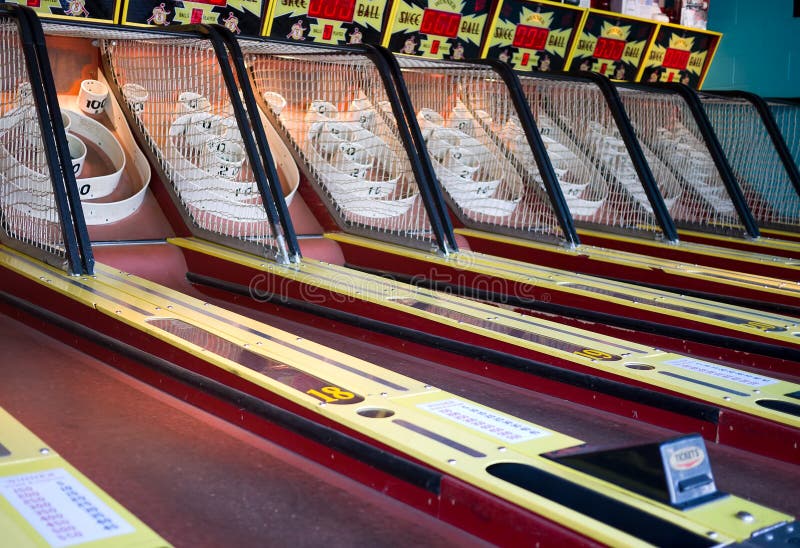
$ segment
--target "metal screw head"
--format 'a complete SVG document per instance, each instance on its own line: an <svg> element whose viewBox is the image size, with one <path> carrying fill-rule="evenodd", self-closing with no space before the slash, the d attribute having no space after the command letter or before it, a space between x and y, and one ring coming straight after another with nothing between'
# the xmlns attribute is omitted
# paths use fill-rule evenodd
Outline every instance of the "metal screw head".
<svg viewBox="0 0 800 548"><path fill-rule="evenodd" d="M39 453L43 455L48 455L50 452L51 451L47 448L40 448Z"/></svg>
<svg viewBox="0 0 800 548"><path fill-rule="evenodd" d="M746 511L738 511L735 516L742 521L746 523L751 523L755 521L755 517L750 513Z"/></svg>

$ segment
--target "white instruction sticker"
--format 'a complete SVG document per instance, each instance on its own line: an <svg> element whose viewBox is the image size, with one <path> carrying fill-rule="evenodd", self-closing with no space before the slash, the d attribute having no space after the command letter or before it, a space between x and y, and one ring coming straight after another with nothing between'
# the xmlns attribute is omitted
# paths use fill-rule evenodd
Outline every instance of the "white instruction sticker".
<svg viewBox="0 0 800 548"><path fill-rule="evenodd" d="M418 407L427 411L454 421L462 425L500 439L508 443L518 443L550 435L550 432L538 428L533 425L500 414L491 410L467 403L461 400L450 399L431 403L419 404Z"/></svg>
<svg viewBox="0 0 800 548"><path fill-rule="evenodd" d="M687 357L673 360L665 361L666 364L686 370L733 382L750 387L760 387L778 383L779 381L775 379L707 362Z"/></svg>
<svg viewBox="0 0 800 548"><path fill-rule="evenodd" d="M0 493L34 528L52 547L64 547L108 538L134 532L134 528L110 508L65 469L54 469L45 471L0 478Z"/></svg>

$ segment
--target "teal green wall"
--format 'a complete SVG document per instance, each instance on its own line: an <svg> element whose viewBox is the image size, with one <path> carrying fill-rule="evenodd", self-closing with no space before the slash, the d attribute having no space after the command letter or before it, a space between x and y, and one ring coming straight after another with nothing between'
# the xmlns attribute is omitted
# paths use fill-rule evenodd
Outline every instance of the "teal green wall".
<svg viewBox="0 0 800 548"><path fill-rule="evenodd" d="M800 18L793 18L793 0L709 0L709 29L723 33L723 37L704 84L703 89L738 89L752 92L769 97L800 97Z"/></svg>

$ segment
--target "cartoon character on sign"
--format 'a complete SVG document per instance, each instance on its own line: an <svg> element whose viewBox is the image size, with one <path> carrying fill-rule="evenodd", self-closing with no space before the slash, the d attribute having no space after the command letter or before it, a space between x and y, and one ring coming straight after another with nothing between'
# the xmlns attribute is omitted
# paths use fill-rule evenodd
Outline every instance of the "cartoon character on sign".
<svg viewBox="0 0 800 548"><path fill-rule="evenodd" d="M414 36L410 36L405 42L403 48L401 48L400 52L406 54L415 54L416 50L417 44L414 38Z"/></svg>
<svg viewBox="0 0 800 548"><path fill-rule="evenodd" d="M165 8L165 3L161 3L158 7L153 8L151 17L145 21L149 24L160 25L164 26L169 24L167 17L172 12L168 12Z"/></svg>
<svg viewBox="0 0 800 548"><path fill-rule="evenodd" d="M649 73L646 80L647 82L652 83L661 82L661 77L663 73L663 69L660 67L654 67Z"/></svg>
<svg viewBox="0 0 800 548"><path fill-rule="evenodd" d="M550 55L543 53L539 59L538 65L537 67L539 71L550 71L551 59Z"/></svg>
<svg viewBox="0 0 800 548"><path fill-rule="evenodd" d="M626 68L622 62L617 62L615 65L613 79L618 80L626 80Z"/></svg>
<svg viewBox="0 0 800 548"><path fill-rule="evenodd" d="M238 17L235 16L233 12L230 12L227 19L223 19L223 23L226 29L235 34L240 34L240 30L238 26L239 21Z"/></svg>
<svg viewBox="0 0 800 548"><path fill-rule="evenodd" d="M290 32L287 36L288 39L296 40L301 41L305 40L304 34L307 29L303 25L302 19L300 19L292 25Z"/></svg>
<svg viewBox="0 0 800 548"><path fill-rule="evenodd" d="M355 26L349 37L348 44L362 44L363 35L359 28Z"/></svg>
<svg viewBox="0 0 800 548"><path fill-rule="evenodd" d="M90 14L85 7L85 0L68 0L68 6L64 13L67 15L77 17L83 15L88 17Z"/></svg>
<svg viewBox="0 0 800 548"><path fill-rule="evenodd" d="M463 60L464 58L464 49L463 45L459 42L454 49L452 55L452 59L457 60Z"/></svg>

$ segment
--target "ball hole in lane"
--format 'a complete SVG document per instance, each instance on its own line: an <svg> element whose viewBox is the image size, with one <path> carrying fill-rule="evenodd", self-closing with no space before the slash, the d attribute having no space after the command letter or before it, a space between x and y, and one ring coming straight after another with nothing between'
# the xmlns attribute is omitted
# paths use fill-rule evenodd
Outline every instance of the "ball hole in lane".
<svg viewBox="0 0 800 548"><path fill-rule="evenodd" d="M396 413L392 410L381 408L362 408L356 412L361 416L369 418L387 418L392 416Z"/></svg>
<svg viewBox="0 0 800 548"><path fill-rule="evenodd" d="M645 364L637 363L629 363L624 365L626 366L624 367L628 368L641 371L648 371L653 370L656 368L654 366Z"/></svg>
<svg viewBox="0 0 800 548"><path fill-rule="evenodd" d="M800 405L790 402L780 400L765 399L756 401L757 405L771 410L780 412L795 416L796 417L800 417Z"/></svg>

